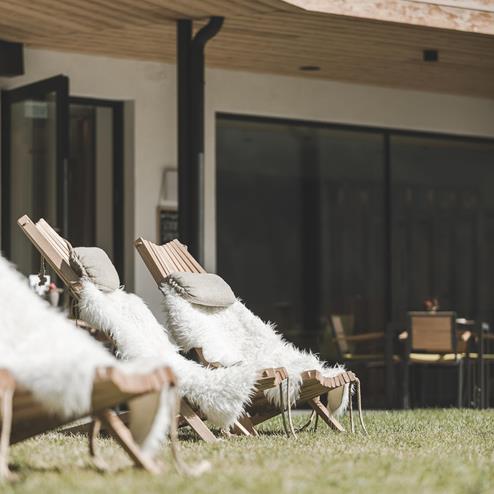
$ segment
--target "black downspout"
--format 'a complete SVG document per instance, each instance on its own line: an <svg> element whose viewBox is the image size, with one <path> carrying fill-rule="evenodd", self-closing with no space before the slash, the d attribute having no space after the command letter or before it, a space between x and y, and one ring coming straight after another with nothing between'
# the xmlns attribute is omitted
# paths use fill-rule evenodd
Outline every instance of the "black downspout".
<svg viewBox="0 0 494 494"><path fill-rule="evenodd" d="M223 17L211 17L208 23L192 38L192 20L179 20L177 24L177 34L178 54L177 58L178 80L178 150L179 204L179 234L181 241L187 245L192 255L198 259L201 264L204 260L204 157L204 137L205 73L204 50L207 42L217 34L223 25Z"/></svg>
<svg viewBox="0 0 494 494"><path fill-rule="evenodd" d="M191 151L190 98L190 82L191 78L190 73L191 66L192 20L177 20L177 112L178 120L177 124L178 140L178 199L179 221L178 231L179 239L185 244L191 247L191 236L190 232L191 224L191 209L189 205L191 192L189 186L191 179L190 161Z"/></svg>

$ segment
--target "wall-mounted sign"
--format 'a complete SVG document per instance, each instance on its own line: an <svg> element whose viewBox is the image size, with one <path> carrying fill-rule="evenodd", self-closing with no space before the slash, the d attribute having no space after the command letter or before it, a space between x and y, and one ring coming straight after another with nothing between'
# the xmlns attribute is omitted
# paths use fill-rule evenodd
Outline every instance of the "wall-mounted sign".
<svg viewBox="0 0 494 494"><path fill-rule="evenodd" d="M162 245L174 239L178 238L178 210L160 206L157 209L157 217L158 245Z"/></svg>
<svg viewBox="0 0 494 494"><path fill-rule="evenodd" d="M161 245L174 239L178 238L178 174L176 168L164 168L162 178L159 202L157 210L157 236L158 244Z"/></svg>
<svg viewBox="0 0 494 494"><path fill-rule="evenodd" d="M38 101L24 101L24 113L26 118L37 119L48 119L48 105L46 102Z"/></svg>

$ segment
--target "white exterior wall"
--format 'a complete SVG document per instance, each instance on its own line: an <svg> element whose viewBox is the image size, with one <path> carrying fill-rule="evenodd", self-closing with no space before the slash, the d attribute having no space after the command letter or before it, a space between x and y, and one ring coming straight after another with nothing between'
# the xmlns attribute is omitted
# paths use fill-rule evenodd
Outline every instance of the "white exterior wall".
<svg viewBox="0 0 494 494"><path fill-rule="evenodd" d="M215 270L215 112L226 112L331 122L490 137L494 137L494 100L481 99L335 82L213 69L208 69L206 76L206 173L205 177L206 217L206 268ZM134 135L134 238L141 236L152 240L156 238L156 208L159 198L162 171L164 167L176 166L177 159L176 106L176 74L174 65L40 50L25 49L25 76L0 80L0 88L10 88L59 74L70 76L70 95L133 101L135 118ZM160 314L160 296L144 265L135 252L135 289L149 304L155 313Z"/></svg>

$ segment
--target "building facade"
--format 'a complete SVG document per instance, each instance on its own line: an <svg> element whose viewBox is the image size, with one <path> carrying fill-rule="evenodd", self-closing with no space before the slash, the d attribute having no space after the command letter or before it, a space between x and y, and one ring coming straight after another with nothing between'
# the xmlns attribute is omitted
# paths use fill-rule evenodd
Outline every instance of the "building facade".
<svg viewBox="0 0 494 494"><path fill-rule="evenodd" d="M457 83L449 85L427 72L422 85L420 75L429 68L421 57L431 41L430 30L424 33L424 45L406 45L418 60L404 60L402 80L399 67L392 71L383 57L380 80L373 80L358 56L353 57L354 75L331 75L331 58L323 78L317 70L291 71L255 63L237 62L246 54L240 43L238 58L218 62L218 53L236 32L227 23L225 37L217 46L213 66L206 69L204 133L205 138L203 208L204 262L206 269L225 275L237 293L264 318L276 321L287 335L302 345L320 351L325 318L336 312L354 315L356 330L378 330L393 320L402 320L407 310L420 309L425 298L438 297L442 306L467 317L494 322L494 267L490 253L494 247L494 205L489 191L494 183L494 98L487 88L488 76L494 82L492 59L486 56L487 75L478 76L479 84L467 84L469 67L457 68ZM163 179L166 170L177 169L177 68L173 61L147 60L129 49L127 57L98 45L97 37L78 52L77 47L25 47L24 75L0 79L3 92L63 74L70 94L69 165L73 167L66 199L69 241L94 242L110 251L119 264L126 285L143 297L159 318L160 297L147 270L133 248L133 240L139 236L158 241L157 208L167 201ZM50 119L50 106L24 104L15 128L15 104L10 103L9 135L3 132L2 155L9 146L10 175L3 175L2 196L9 195L10 211L2 210L2 222L15 230L15 214L25 207L50 213L49 198L56 195L47 177L58 171L41 168L51 153L35 139L55 142L41 121ZM11 241L10 257L24 262L14 234L3 228L3 248ZM456 51L463 57L470 49L470 39L439 52L439 63ZM162 40L165 60L176 50L174 36ZM491 34L479 34L487 54L494 46ZM30 172L15 178L15 163L28 163ZM293 63L299 70L303 57L311 64L311 45ZM262 58L263 47L256 45L251 56ZM442 76L446 82L452 66L449 61ZM472 67L469 76L475 79L477 67ZM35 270L30 257L24 266ZM265 46L274 53L280 48Z"/></svg>

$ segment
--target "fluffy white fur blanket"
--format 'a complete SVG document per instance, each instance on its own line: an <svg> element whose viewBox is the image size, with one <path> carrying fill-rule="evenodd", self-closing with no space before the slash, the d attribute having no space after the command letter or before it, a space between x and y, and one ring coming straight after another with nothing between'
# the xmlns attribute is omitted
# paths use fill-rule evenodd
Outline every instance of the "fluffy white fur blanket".
<svg viewBox="0 0 494 494"><path fill-rule="evenodd" d="M301 382L300 373L309 370L319 370L324 376L333 377L345 369L341 366L331 367L318 359L316 355L298 349L276 332L273 325L265 323L248 309L238 300L226 308L213 308L190 303L177 293L174 288L165 283L160 287L165 299L164 310L166 320L165 324L177 345L185 351L195 348L202 348L206 359L210 362L218 362L226 366L241 362L257 369L272 367L286 367L290 378L290 397L292 404L298 399ZM348 402L348 393L341 390L333 390L338 396L338 400L330 400L330 403L337 403L332 412L338 415L345 410ZM279 389L266 390L267 397L279 405Z"/></svg>
<svg viewBox="0 0 494 494"><path fill-rule="evenodd" d="M144 366L119 362L85 332L77 328L60 313L52 308L29 288L25 279L0 255L0 367L10 370L18 383L29 390L49 411L66 419L84 416L90 412L94 371L99 367L117 367L125 373L153 369L159 362L145 362ZM134 437L145 453L152 455L165 439L169 429L171 412L171 395L167 390L157 394L135 399L129 403L134 418L130 425Z"/></svg>
<svg viewBox="0 0 494 494"><path fill-rule="evenodd" d="M84 281L79 306L82 319L112 337L116 344L121 357L125 359L144 358L158 359L171 366L177 377L179 392L203 412L212 423L227 430L242 414L253 393L256 376L256 370L249 366L241 365L223 369L208 369L180 355L177 349L170 341L166 332L143 301L138 296L119 290L109 293L104 293L99 290L89 281Z"/></svg>

